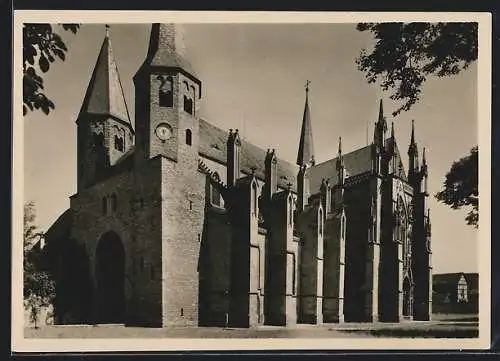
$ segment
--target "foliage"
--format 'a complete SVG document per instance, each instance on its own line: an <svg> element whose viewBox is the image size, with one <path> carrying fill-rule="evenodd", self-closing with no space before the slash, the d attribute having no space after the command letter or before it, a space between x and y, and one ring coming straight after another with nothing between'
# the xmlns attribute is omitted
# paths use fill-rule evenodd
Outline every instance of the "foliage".
<svg viewBox="0 0 500 361"><path fill-rule="evenodd" d="M463 207L471 207L471 209L466 217L467 224L478 227L479 215L478 180L478 146L472 148L469 155L453 163L450 170L446 175L442 190L435 195L436 199L448 205L453 209L460 209Z"/></svg>
<svg viewBox="0 0 500 361"><path fill-rule="evenodd" d="M24 306L29 310L31 320L37 328L38 317L42 308L47 307L52 303L55 295L55 285L48 272L44 271L42 265L42 255L38 248L34 246L37 241L43 234L39 232L35 224L36 216L35 207L33 202L28 202L24 207L24 275L23 279L24 283L23 291L24 297Z"/></svg>
<svg viewBox="0 0 500 361"><path fill-rule="evenodd" d="M364 72L369 83L380 82L383 90L392 89L391 99L403 101L403 105L394 112L393 117L404 111L408 111L419 99L422 85L425 81L427 76L432 75L443 77L455 75L466 68L478 58L478 23L414 23L357 23L357 29L362 32L369 31L374 35L376 42L372 52L368 54L366 48L362 50L356 61L359 70Z"/></svg>
<svg viewBox="0 0 500 361"><path fill-rule="evenodd" d="M58 59L64 61L66 57L67 47L60 35L55 32L53 26L49 24L24 24L23 29L23 114L25 115L30 111L41 109L45 114L49 114L50 110L54 109L55 105L53 101L48 98L44 92L44 84L43 79L39 72L45 73L49 71L50 65ZM75 34L79 28L79 24L60 24L62 28Z"/></svg>

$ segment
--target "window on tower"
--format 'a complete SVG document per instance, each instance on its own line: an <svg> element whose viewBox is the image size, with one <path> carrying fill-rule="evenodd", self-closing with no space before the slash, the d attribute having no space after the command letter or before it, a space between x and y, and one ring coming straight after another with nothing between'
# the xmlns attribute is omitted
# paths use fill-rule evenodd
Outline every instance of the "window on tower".
<svg viewBox="0 0 500 361"><path fill-rule="evenodd" d="M187 145L191 146L192 144L192 133L190 129L187 129L185 133L185 141Z"/></svg>
<svg viewBox="0 0 500 361"><path fill-rule="evenodd" d="M124 150L124 141L123 137L119 135L115 135L114 138L114 145L115 149L121 152L125 151Z"/></svg>
<svg viewBox="0 0 500 361"><path fill-rule="evenodd" d="M193 114L193 100L191 95L189 86L187 82L184 82L184 94L183 98L184 102L184 111L190 114Z"/></svg>
<svg viewBox="0 0 500 361"><path fill-rule="evenodd" d="M159 90L159 103L160 107L172 107L173 105L173 80L170 76L165 79L161 78L162 83Z"/></svg>

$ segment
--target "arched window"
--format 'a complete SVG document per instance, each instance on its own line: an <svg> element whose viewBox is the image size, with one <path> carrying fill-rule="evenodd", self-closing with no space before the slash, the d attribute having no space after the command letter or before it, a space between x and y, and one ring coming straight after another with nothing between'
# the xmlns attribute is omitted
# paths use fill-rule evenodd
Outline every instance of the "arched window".
<svg viewBox="0 0 500 361"><path fill-rule="evenodd" d="M221 197L220 192L216 184L211 184L211 203L216 206L220 206L221 204ZM214 175L215 178L219 180L219 176L217 172L215 172Z"/></svg>
<svg viewBox="0 0 500 361"><path fill-rule="evenodd" d="M111 206L112 212L115 212L117 209L117 198L116 194L113 193L111 197Z"/></svg>
<svg viewBox="0 0 500 361"><path fill-rule="evenodd" d="M319 221L318 219L319 227L319 231L318 231L320 236L324 235L323 234L323 212L320 208L319 213Z"/></svg>
<svg viewBox="0 0 500 361"><path fill-rule="evenodd" d="M185 141L187 145L191 146L192 144L192 133L190 129L187 129L185 133Z"/></svg>
<svg viewBox="0 0 500 361"><path fill-rule="evenodd" d="M114 145L115 149L121 152L125 151L124 150L124 138L120 135L115 135L114 138Z"/></svg>
<svg viewBox="0 0 500 361"><path fill-rule="evenodd" d="M104 215L107 214L107 199L108 198L104 197L102 199L102 211Z"/></svg>
<svg viewBox="0 0 500 361"><path fill-rule="evenodd" d="M257 185L255 181L252 185L252 196L251 194L252 200L252 213L254 216L258 216L258 212L257 191Z"/></svg>
<svg viewBox="0 0 500 361"><path fill-rule="evenodd" d="M184 86L184 94L183 98L184 102L184 111L190 114L193 114L193 101L192 97L190 93L190 89L188 83L185 81L183 82Z"/></svg>
<svg viewBox="0 0 500 361"><path fill-rule="evenodd" d="M160 86L159 93L159 103L160 107L172 107L173 105L173 80L170 76L165 79L163 77L160 79L162 82Z"/></svg>

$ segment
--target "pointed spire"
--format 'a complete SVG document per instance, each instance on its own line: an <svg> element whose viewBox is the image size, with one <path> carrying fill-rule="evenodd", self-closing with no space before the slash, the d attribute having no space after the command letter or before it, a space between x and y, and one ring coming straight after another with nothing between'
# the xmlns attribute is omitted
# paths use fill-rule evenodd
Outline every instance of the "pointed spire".
<svg viewBox="0 0 500 361"><path fill-rule="evenodd" d="M186 48L184 38L184 29L182 25L177 23L154 23L151 27L150 41L147 56L145 62L146 65L157 67L178 68L183 70L195 77L197 77L191 65L185 58Z"/></svg>
<svg viewBox="0 0 500 361"><path fill-rule="evenodd" d="M306 165L314 165L315 162L314 157L314 151L313 142L311 121L310 116L310 112L308 98L310 81L307 79L306 86L306 97L304 110L303 117L299 147L297 159L297 165L301 166Z"/></svg>
<svg viewBox="0 0 500 361"><path fill-rule="evenodd" d="M393 139L395 138L394 123L395 122L391 122L391 138Z"/></svg>
<svg viewBox="0 0 500 361"><path fill-rule="evenodd" d="M423 150L422 159L422 166L426 166L427 165L426 160L426 149L424 146Z"/></svg>
<svg viewBox="0 0 500 361"><path fill-rule="evenodd" d="M383 101L384 100L380 99L379 108L379 112L378 119L375 123L374 134L374 142L378 147L383 148L385 147L386 136L387 126L386 119L384 115L383 106Z"/></svg>
<svg viewBox="0 0 500 361"><path fill-rule="evenodd" d="M109 35L109 25L106 24L106 30L104 39L88 86L80 114L86 113L113 116L127 123L131 126L130 119L116 62L114 56Z"/></svg>
<svg viewBox="0 0 500 361"><path fill-rule="evenodd" d="M413 144L415 143L414 125L414 119L412 119L412 123L411 138L410 143Z"/></svg>
<svg viewBox="0 0 500 361"><path fill-rule="evenodd" d="M379 108L379 112L378 121L381 122L384 120L383 103L383 99L380 99Z"/></svg>
<svg viewBox="0 0 500 361"><path fill-rule="evenodd" d="M409 146L408 151L408 153L410 157L418 157L418 150L417 145L415 139L415 130L414 121L412 118L412 124L411 137Z"/></svg>
<svg viewBox="0 0 500 361"><path fill-rule="evenodd" d="M337 168L339 169L344 165L343 161L342 146L342 139L343 138L339 137L338 149L337 162Z"/></svg>

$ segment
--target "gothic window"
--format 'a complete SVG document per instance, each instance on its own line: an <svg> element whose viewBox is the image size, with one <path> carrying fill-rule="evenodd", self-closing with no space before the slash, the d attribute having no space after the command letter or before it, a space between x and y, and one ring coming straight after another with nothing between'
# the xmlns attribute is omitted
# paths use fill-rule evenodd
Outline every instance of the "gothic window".
<svg viewBox="0 0 500 361"><path fill-rule="evenodd" d="M291 196L289 199L289 225L293 225L293 199Z"/></svg>
<svg viewBox="0 0 500 361"><path fill-rule="evenodd" d="M183 99L184 107L184 111L190 114L193 114L193 101L192 97L190 93L190 89L188 84L185 80L184 83L184 94Z"/></svg>
<svg viewBox="0 0 500 361"><path fill-rule="evenodd" d="M185 133L185 141L187 145L191 146L192 144L192 133L190 129L187 129Z"/></svg>
<svg viewBox="0 0 500 361"><path fill-rule="evenodd" d="M113 193L111 197L111 206L112 212L115 212L117 209L117 198L116 194Z"/></svg>
<svg viewBox="0 0 500 361"><path fill-rule="evenodd" d="M252 185L252 212L254 216L257 216L258 212L257 195L257 185L255 181Z"/></svg>
<svg viewBox="0 0 500 361"><path fill-rule="evenodd" d="M195 105L194 103L196 98L195 93L196 95L196 91L194 86L191 86L190 89L190 93L192 104L192 113L190 114L194 114L195 110Z"/></svg>
<svg viewBox="0 0 500 361"><path fill-rule="evenodd" d="M159 91L159 103L160 107L172 107L173 105L173 80L170 76L166 78L167 79L161 78L162 82Z"/></svg>
<svg viewBox="0 0 500 361"><path fill-rule="evenodd" d="M320 208L319 215L319 221L318 219L319 227L319 236L322 236L323 234L323 213L321 209Z"/></svg>
<svg viewBox="0 0 500 361"><path fill-rule="evenodd" d="M221 204L221 196L218 188L217 185L213 184L211 186L211 203L216 206L220 206Z"/></svg>
<svg viewBox="0 0 500 361"><path fill-rule="evenodd" d="M341 219L341 236L344 241L346 237L346 218L344 214Z"/></svg>
<svg viewBox="0 0 500 361"><path fill-rule="evenodd" d="M124 137L120 134L115 134L114 139L114 148L119 151L122 152L124 151ZM119 132L119 131L117 128L116 130Z"/></svg>
<svg viewBox="0 0 500 361"><path fill-rule="evenodd" d="M104 215L107 214L107 199L108 198L104 197L102 199L102 211Z"/></svg>
<svg viewBox="0 0 500 361"><path fill-rule="evenodd" d="M261 204L258 208L258 221L259 225L262 225L264 222L264 216L262 211L261 196L259 196L258 199L258 203Z"/></svg>

